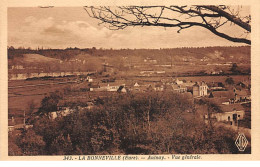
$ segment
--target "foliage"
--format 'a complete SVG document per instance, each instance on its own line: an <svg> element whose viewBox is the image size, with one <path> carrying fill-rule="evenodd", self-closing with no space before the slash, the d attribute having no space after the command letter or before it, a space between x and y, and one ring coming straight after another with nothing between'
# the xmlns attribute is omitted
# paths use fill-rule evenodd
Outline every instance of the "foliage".
<svg viewBox="0 0 260 167"><path fill-rule="evenodd" d="M41 102L41 107L39 109L38 113L41 115L47 115L51 112L56 111L58 110L57 106L58 107L59 100L62 99L63 96L61 92L55 91L57 92L50 93L50 95L45 97Z"/></svg>
<svg viewBox="0 0 260 167"><path fill-rule="evenodd" d="M15 134L9 132L8 135L8 155L11 156L19 156L23 155L22 149L17 145L17 142Z"/></svg>
<svg viewBox="0 0 260 167"><path fill-rule="evenodd" d="M208 125L194 112L186 112L193 111L193 104L188 101L182 96L172 93L157 93L152 91L145 94L129 94L125 95L119 94L116 96L109 96L102 98L102 102L92 110L79 110L67 116L59 117L54 120L45 115L35 118L33 129L24 133L18 146L25 152L25 155L39 154L46 155L60 155L93 154L162 154L185 153L236 153L234 147L234 135L232 131L220 129Z"/></svg>
<svg viewBox="0 0 260 167"><path fill-rule="evenodd" d="M25 155L42 155L44 152L45 142L43 141L43 137L36 134L34 133L36 132L31 129L27 130L25 130L19 138L20 139L18 143L19 146L22 150Z"/></svg>
<svg viewBox="0 0 260 167"><path fill-rule="evenodd" d="M232 77L228 77L225 81L225 83L229 85L233 85L234 83L234 81Z"/></svg>

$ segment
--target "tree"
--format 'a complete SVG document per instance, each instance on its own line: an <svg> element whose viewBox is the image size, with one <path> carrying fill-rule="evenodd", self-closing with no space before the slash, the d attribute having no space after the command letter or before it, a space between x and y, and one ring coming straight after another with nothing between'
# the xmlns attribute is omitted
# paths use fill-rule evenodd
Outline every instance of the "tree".
<svg viewBox="0 0 260 167"><path fill-rule="evenodd" d="M240 16L240 12L241 8L234 7L221 5L219 6L203 6L198 5L194 6L125 6L111 7L103 6L99 7L87 6L84 7L90 17L101 20L101 24L107 24L109 29L116 30L123 29L129 26L150 26L171 27L175 27L179 28L178 33L182 30L192 27L202 27L208 30L214 34L218 36L233 42L245 43L246 44L251 44L251 40L248 39L248 35L251 31L251 15L244 16ZM234 36L230 34L223 29L219 28L229 23L233 26L237 26L241 27L244 31L243 37Z"/></svg>
<svg viewBox="0 0 260 167"><path fill-rule="evenodd" d="M36 104L34 100L32 100L28 102L27 105L26 118L27 122L32 123L32 122L34 118L34 111L36 108Z"/></svg>
<svg viewBox="0 0 260 167"><path fill-rule="evenodd" d="M38 114L43 115L47 115L52 112L57 111L58 107L59 100L61 100L63 95L62 94L62 93L57 91L52 93L49 95L51 96L47 96L43 98L41 102L41 106L38 111Z"/></svg>
<svg viewBox="0 0 260 167"><path fill-rule="evenodd" d="M234 82L233 78L229 77L225 80L225 83L229 85L233 85L234 83Z"/></svg>
<svg viewBox="0 0 260 167"><path fill-rule="evenodd" d="M229 70L233 73L235 73L235 74L240 72L238 69L238 65L235 63L233 63L231 69Z"/></svg>
<svg viewBox="0 0 260 167"><path fill-rule="evenodd" d="M72 145L69 134L68 134L66 138L62 135L64 134L61 134L55 138L51 145L52 153L52 154L57 155L69 155L73 154L73 150Z"/></svg>
<svg viewBox="0 0 260 167"><path fill-rule="evenodd" d="M8 155L10 156L14 156L23 155L23 152L21 148L17 145L17 141L16 136L14 133L9 132L8 135Z"/></svg>
<svg viewBox="0 0 260 167"><path fill-rule="evenodd" d="M44 151L45 143L43 140L43 137L38 135L31 129L30 129L26 131L20 136L19 147L24 151L22 152L26 155L42 155Z"/></svg>

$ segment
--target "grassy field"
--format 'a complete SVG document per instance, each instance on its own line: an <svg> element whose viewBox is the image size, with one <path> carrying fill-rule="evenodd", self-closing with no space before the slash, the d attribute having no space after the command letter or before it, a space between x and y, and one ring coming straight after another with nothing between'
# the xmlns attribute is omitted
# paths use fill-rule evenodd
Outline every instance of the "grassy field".
<svg viewBox="0 0 260 167"><path fill-rule="evenodd" d="M24 110L28 109L29 103L34 102L36 106L36 108L40 107L41 100L45 97L44 96L51 92L53 92L57 90L61 90L68 86L72 86L72 88L75 87L75 88L84 86L85 83L78 84L74 83L56 84L59 82L65 82L69 80L66 78L61 79L63 80L42 80L20 81L9 81L8 86L13 89L8 89L8 104L9 110ZM181 80L191 81L196 82L196 81L215 82L222 82L224 83L227 77L228 76L195 76L193 77L177 77ZM152 81L158 81L162 78L158 77L131 77L126 79L126 83L128 81L133 83L133 81L145 81L147 82ZM236 83L240 81L248 81L250 76L246 75L233 75L235 76L230 76L234 79L235 83ZM40 86L31 86L27 87L26 86L31 85L38 85L41 84ZM77 92L81 94L85 92ZM20 86L25 86L25 87L18 87Z"/></svg>
<svg viewBox="0 0 260 167"><path fill-rule="evenodd" d="M227 77L228 79L228 76L195 76L193 77L177 77L181 80L191 81L196 82L196 81L213 82L220 82L224 83ZM248 81L250 77L249 75L234 75L229 77L232 77L236 84L237 83L240 81Z"/></svg>
<svg viewBox="0 0 260 167"><path fill-rule="evenodd" d="M58 84L57 83L62 81L60 80L48 81L47 79L46 81L40 80L32 80L30 81L10 81L8 84L9 89L8 90L8 106L9 110L14 111L20 110L18 111L20 111L28 109L29 105L31 102L35 103L36 107L36 108L40 107L41 100L49 93L51 92L55 92L56 90L60 90L66 87L72 83ZM20 86L25 86L23 87L18 87ZM65 81L67 80L62 80ZM36 85L41 85L39 86Z"/></svg>
<svg viewBox="0 0 260 167"><path fill-rule="evenodd" d="M180 80L183 80L195 82L202 82L200 81L209 82L220 82L225 83L225 80L229 77L233 78L234 82L237 83L241 81L249 81L250 77L250 75L234 75L230 76L196 76L180 77L176 77L177 78ZM175 77L164 77L158 76L159 77L153 76L151 77L132 77L128 78L128 80L145 81L151 81L158 82L162 79L166 79L175 78Z"/></svg>

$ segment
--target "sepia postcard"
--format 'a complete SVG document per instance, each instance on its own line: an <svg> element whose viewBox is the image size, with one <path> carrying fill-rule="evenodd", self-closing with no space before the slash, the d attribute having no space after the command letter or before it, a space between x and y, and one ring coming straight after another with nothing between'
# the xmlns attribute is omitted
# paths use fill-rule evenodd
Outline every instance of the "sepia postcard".
<svg viewBox="0 0 260 167"><path fill-rule="evenodd" d="M85 1L20 1L12 0L1 3L1 56L0 103L1 117L0 160L19 161L51 160L66 161L193 161L260 160L260 112L259 86L260 24L260 4L257 0L233 2L229 0L217 2L192 1L132 2L125 3L117 1L103 2Z"/></svg>

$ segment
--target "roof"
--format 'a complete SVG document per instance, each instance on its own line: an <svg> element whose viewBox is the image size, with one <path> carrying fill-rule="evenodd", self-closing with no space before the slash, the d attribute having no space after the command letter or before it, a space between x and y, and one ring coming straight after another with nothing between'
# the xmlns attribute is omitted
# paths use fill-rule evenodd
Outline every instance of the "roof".
<svg viewBox="0 0 260 167"><path fill-rule="evenodd" d="M221 108L223 112L230 112L236 110L236 111L245 110L243 106L240 104L231 104L229 105L220 105L220 109Z"/></svg>
<svg viewBox="0 0 260 167"><path fill-rule="evenodd" d="M172 87L174 89L179 89L180 88L179 85L175 84L173 84Z"/></svg>
<svg viewBox="0 0 260 167"><path fill-rule="evenodd" d="M181 85L188 87L192 87L195 83L191 81L188 81L184 83Z"/></svg>
<svg viewBox="0 0 260 167"><path fill-rule="evenodd" d="M251 94L251 92L246 90L236 90L236 92L235 93L240 96L246 96Z"/></svg>
<svg viewBox="0 0 260 167"><path fill-rule="evenodd" d="M126 84L123 82L110 82L108 83L107 84L107 85L112 86L122 86Z"/></svg>
<svg viewBox="0 0 260 167"><path fill-rule="evenodd" d="M156 82L155 87L160 87L164 85L160 82L158 83L157 84Z"/></svg>
<svg viewBox="0 0 260 167"><path fill-rule="evenodd" d="M235 95L233 91L213 91L212 93L214 98L226 98L230 99L235 97Z"/></svg>
<svg viewBox="0 0 260 167"><path fill-rule="evenodd" d="M95 82L91 82L93 83L90 83L90 87L93 88L98 88L99 87L99 83Z"/></svg>
<svg viewBox="0 0 260 167"><path fill-rule="evenodd" d="M216 97L218 98L211 98L210 101L216 104L221 104L225 102L229 102L229 98L224 97L222 98Z"/></svg>
<svg viewBox="0 0 260 167"><path fill-rule="evenodd" d="M222 87L219 85L223 83L221 82L210 82L206 84L209 86L207 87Z"/></svg>
<svg viewBox="0 0 260 167"><path fill-rule="evenodd" d="M136 86L140 86L137 82L133 85Z"/></svg>
<svg viewBox="0 0 260 167"><path fill-rule="evenodd" d="M192 86L206 86L208 85L204 82L197 82Z"/></svg>
<svg viewBox="0 0 260 167"><path fill-rule="evenodd" d="M125 89L125 90L127 89L123 86L119 86L118 90L116 91L120 92Z"/></svg>

